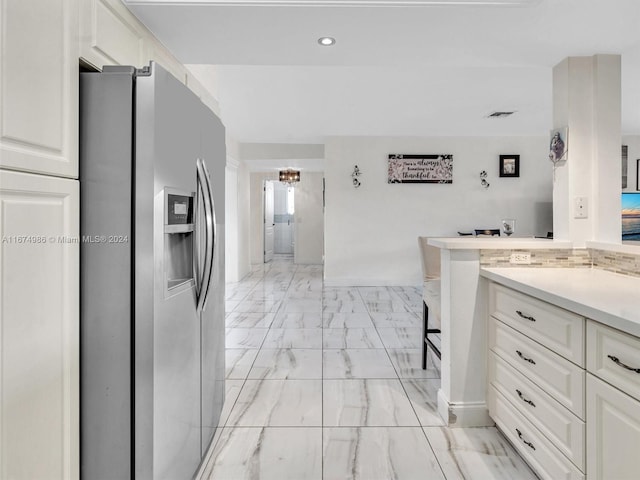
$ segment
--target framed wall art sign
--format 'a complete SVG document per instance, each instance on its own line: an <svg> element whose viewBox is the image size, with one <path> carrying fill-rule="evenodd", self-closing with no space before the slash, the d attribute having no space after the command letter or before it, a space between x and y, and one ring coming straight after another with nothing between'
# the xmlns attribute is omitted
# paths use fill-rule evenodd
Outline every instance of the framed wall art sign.
<svg viewBox="0 0 640 480"><path fill-rule="evenodd" d="M519 177L519 171L520 155L499 155L499 177Z"/></svg>
<svg viewBox="0 0 640 480"><path fill-rule="evenodd" d="M448 184L452 184L453 155L449 154L390 154L388 157L388 183L425 183Z"/></svg>

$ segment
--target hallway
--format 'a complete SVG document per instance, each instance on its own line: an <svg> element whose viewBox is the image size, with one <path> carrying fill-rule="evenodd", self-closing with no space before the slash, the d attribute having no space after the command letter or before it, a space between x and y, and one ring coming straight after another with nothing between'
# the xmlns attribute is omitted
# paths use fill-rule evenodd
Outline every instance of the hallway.
<svg viewBox="0 0 640 480"><path fill-rule="evenodd" d="M323 287L321 265L293 265L291 257L277 256L272 263L255 266L251 274L240 282L227 285L226 327L227 361L226 400L218 432L198 478L215 480L400 479L535 479L534 475L495 428L450 429L444 427L436 409L440 372L438 358L429 355L427 371L420 370L421 296L419 289L412 287Z"/></svg>

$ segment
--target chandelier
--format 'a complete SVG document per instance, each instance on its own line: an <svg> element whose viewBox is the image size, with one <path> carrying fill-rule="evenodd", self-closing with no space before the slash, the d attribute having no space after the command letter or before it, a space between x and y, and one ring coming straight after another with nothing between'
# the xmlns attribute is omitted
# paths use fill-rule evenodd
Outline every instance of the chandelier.
<svg viewBox="0 0 640 480"><path fill-rule="evenodd" d="M300 170L286 169L288 170L283 170L279 171L279 181L287 183L291 186L295 183L300 181Z"/></svg>

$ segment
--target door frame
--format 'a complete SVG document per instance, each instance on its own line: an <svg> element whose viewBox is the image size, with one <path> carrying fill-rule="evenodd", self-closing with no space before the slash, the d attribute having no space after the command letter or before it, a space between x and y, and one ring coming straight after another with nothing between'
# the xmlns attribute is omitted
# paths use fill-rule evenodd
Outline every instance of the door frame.
<svg viewBox="0 0 640 480"><path fill-rule="evenodd" d="M275 237L275 218L272 222L272 229L273 231L271 235L272 241L272 246L270 255L268 257L267 244L267 228L266 224L267 206L267 183L273 184L271 189L272 195L271 202L273 211L275 205L274 184L275 180L264 180L263 185L263 207L262 218L263 240L263 263L268 263L273 261Z"/></svg>

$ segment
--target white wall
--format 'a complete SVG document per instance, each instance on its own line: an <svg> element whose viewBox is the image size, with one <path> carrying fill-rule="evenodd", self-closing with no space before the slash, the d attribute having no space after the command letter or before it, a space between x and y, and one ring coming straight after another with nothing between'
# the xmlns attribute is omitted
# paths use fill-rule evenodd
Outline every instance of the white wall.
<svg viewBox="0 0 640 480"><path fill-rule="evenodd" d="M242 162L237 160L238 156L237 143L228 136L226 140L227 150L227 164L225 170L225 215L226 219L225 230L225 282L236 282L240 280L250 271L249 254L249 187L248 183L249 175L246 165Z"/></svg>
<svg viewBox="0 0 640 480"><path fill-rule="evenodd" d="M456 235L456 231L470 231L476 228L499 228L501 218L516 218L516 236L544 235L551 229L552 165L548 158L548 137L439 137L425 138L405 137L330 137L325 144L326 209L325 216L325 283L339 285L417 285L421 280L417 242L418 235L443 236ZM394 153L453 154L453 184L387 184L387 155ZM520 154L520 178L499 178L499 154ZM362 172L360 189L353 188L351 174L356 163ZM484 189L480 184L479 172L486 169L490 188Z"/></svg>
<svg viewBox="0 0 640 480"><path fill-rule="evenodd" d="M228 154L227 165L225 169L225 215L226 219L225 228L225 282L236 282L239 280L238 263L238 186L237 163L231 163L231 158Z"/></svg>
<svg viewBox="0 0 640 480"><path fill-rule="evenodd" d="M295 248L294 252L296 264L323 264L324 213L323 208L323 173L301 172L301 182L295 186Z"/></svg>
<svg viewBox="0 0 640 480"><path fill-rule="evenodd" d="M324 145L320 144L283 144L247 143L242 143L238 145L241 160L274 160L295 159L299 160L320 159L324 158Z"/></svg>
<svg viewBox="0 0 640 480"><path fill-rule="evenodd" d="M241 279L250 272L251 266L251 256L250 247L251 243L250 230L250 173L248 167L244 162L240 162L237 173L238 177L238 274L238 278Z"/></svg>

